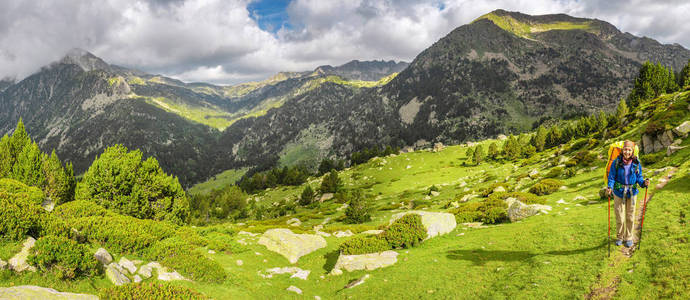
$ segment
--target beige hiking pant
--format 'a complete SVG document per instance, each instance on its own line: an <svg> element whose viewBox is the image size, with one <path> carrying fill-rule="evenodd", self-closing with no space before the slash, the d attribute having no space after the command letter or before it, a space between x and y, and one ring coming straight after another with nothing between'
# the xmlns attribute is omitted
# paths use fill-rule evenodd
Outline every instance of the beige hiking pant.
<svg viewBox="0 0 690 300"><path fill-rule="evenodd" d="M625 241L628 240L633 240L634 228L635 207L636 203L636 196L632 196L632 198L625 198L625 201L614 194L614 207L617 225L617 239ZM625 218L623 221L623 215Z"/></svg>

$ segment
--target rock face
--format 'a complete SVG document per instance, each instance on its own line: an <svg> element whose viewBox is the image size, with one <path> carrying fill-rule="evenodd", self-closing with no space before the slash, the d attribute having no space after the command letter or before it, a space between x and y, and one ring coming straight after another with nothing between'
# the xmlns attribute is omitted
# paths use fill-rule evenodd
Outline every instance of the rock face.
<svg viewBox="0 0 690 300"><path fill-rule="evenodd" d="M516 200L509 207L507 213L509 218L511 222L515 222L523 219L537 214L541 212L546 213L552 209L550 206L544 205L535 204L527 205L520 201Z"/></svg>
<svg viewBox="0 0 690 300"><path fill-rule="evenodd" d="M36 272L36 268L28 264L26 260L27 260L29 254L29 250L33 247L35 243L35 239L31 237L28 237L23 244L23 249L8 261L10 269L19 272L26 270L33 272Z"/></svg>
<svg viewBox="0 0 690 300"><path fill-rule="evenodd" d="M289 229L276 228L268 230L262 235L258 242L258 243L267 247L267 249L280 254L287 258L292 264L296 263L300 257L310 253L316 250L327 246L327 242L322 236L313 234L295 234Z"/></svg>
<svg viewBox="0 0 690 300"><path fill-rule="evenodd" d="M397 262L398 253L391 250L390 250L379 253L373 253L358 255L340 255L336 264L331 272L331 275L341 275L343 269L349 272L360 270L372 270L389 266Z"/></svg>
<svg viewBox="0 0 690 300"><path fill-rule="evenodd" d="M427 231L427 239L440 235L446 234L453 230L457 225L454 215L449 213L436 212L416 211L410 211L392 215L390 223L392 223L396 220L409 213L417 214L421 216L422 222Z"/></svg>
<svg viewBox="0 0 690 300"><path fill-rule="evenodd" d="M103 265L107 265L111 263L113 259L112 257L107 250L103 248L99 248L94 255L95 259L102 263Z"/></svg>
<svg viewBox="0 0 690 300"><path fill-rule="evenodd" d="M116 263L110 263L106 268L105 273L107 278L114 284L118 286L119 286L130 283L131 282L129 278L124 274L123 274L121 266L120 266Z"/></svg>
<svg viewBox="0 0 690 300"><path fill-rule="evenodd" d="M672 130L668 130L656 136L652 136L648 134L644 134L642 137L642 146L644 154L654 153L665 149L672 144L674 139Z"/></svg>
<svg viewBox="0 0 690 300"><path fill-rule="evenodd" d="M15 287L6 287L0 288L0 299L42 299L48 300L52 299L79 300L95 300L100 299L94 295L59 292L54 289L36 286L17 286Z"/></svg>

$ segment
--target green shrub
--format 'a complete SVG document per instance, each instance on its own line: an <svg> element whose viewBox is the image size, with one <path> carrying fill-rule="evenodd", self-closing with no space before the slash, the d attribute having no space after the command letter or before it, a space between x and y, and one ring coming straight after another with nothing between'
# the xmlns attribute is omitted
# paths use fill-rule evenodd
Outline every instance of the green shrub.
<svg viewBox="0 0 690 300"><path fill-rule="evenodd" d="M358 235L342 243L339 247L341 253L345 255L356 255L363 254L380 252L392 249L391 248L388 242L383 238L379 235Z"/></svg>
<svg viewBox="0 0 690 300"><path fill-rule="evenodd" d="M545 204L545 199L542 198L536 195L531 193L519 192L509 192L507 193L496 193L492 194L489 198L495 199L503 201L508 198L515 198L525 204Z"/></svg>
<svg viewBox="0 0 690 300"><path fill-rule="evenodd" d="M244 252L249 250L244 246L239 244L229 235L217 232L213 232L206 235L207 244L207 248L217 251L229 252L233 254Z"/></svg>
<svg viewBox="0 0 690 300"><path fill-rule="evenodd" d="M427 233L422 223L421 216L417 214L406 214L392 223L381 235L382 238L386 240L391 248L408 248L416 245L426 238Z"/></svg>
<svg viewBox="0 0 690 300"><path fill-rule="evenodd" d="M44 202L45 196L43 192L39 188L27 185L16 180L8 178L2 178L0 181L0 191L3 191L8 194L28 200L29 203L40 205Z"/></svg>
<svg viewBox="0 0 690 300"><path fill-rule="evenodd" d="M543 179L530 188L529 192L540 196L545 195L551 194L557 191L564 184L561 180L551 179Z"/></svg>
<svg viewBox="0 0 690 300"><path fill-rule="evenodd" d="M186 242L192 245L199 246L204 246L207 244L207 240L199 234L195 228L187 227L180 227L175 234L175 236L180 238Z"/></svg>
<svg viewBox="0 0 690 300"><path fill-rule="evenodd" d="M470 222L482 222L488 224L494 224L503 222L508 219L506 212L507 207L502 198L504 196L513 193L498 193L496 196L490 197L483 201L479 202L475 202L461 203L459 207L452 210L456 217L456 221L461 223Z"/></svg>
<svg viewBox="0 0 690 300"><path fill-rule="evenodd" d="M664 159L665 155L665 151L658 151L660 152L643 155L639 156L641 161L644 165L651 165L656 163Z"/></svg>
<svg viewBox="0 0 690 300"><path fill-rule="evenodd" d="M313 190L310 185L307 185L304 189L300 196L299 200L299 204L303 206L309 205L313 202L315 195L314 191Z"/></svg>
<svg viewBox="0 0 690 300"><path fill-rule="evenodd" d="M371 208L369 201L362 196L360 190L353 190L350 196L349 205L345 211L345 216L344 223L353 224L363 223L371 220L370 212Z"/></svg>
<svg viewBox="0 0 690 300"><path fill-rule="evenodd" d="M105 208L93 202L84 200L75 200L77 201L68 202L64 204L58 206L54 208L53 214L60 217L65 218L75 218L97 216L105 216L108 212Z"/></svg>
<svg viewBox="0 0 690 300"><path fill-rule="evenodd" d="M427 195L431 195L432 192L439 192L440 190L436 185L432 185L427 191Z"/></svg>
<svg viewBox="0 0 690 300"><path fill-rule="evenodd" d="M320 191L323 193L335 193L340 189L342 185L342 181L341 180L338 176L338 172L334 169L327 174L323 177L322 182L320 187Z"/></svg>
<svg viewBox="0 0 690 300"><path fill-rule="evenodd" d="M478 220L486 224L495 224L503 222L508 219L506 211L507 207L506 203L502 200L490 198L483 202L483 206L479 209L483 211L483 216Z"/></svg>
<svg viewBox="0 0 690 300"><path fill-rule="evenodd" d="M455 215L457 223L461 223L473 222L476 220L480 220L483 214L479 209L483 204L480 202L471 202L467 203L461 203L460 206L452 211Z"/></svg>
<svg viewBox="0 0 690 300"><path fill-rule="evenodd" d="M489 186L481 191L480 194L481 197L486 197L491 194L492 194L495 189L499 187L503 187L506 191L509 191L513 189L511 185L507 183L500 182L498 183L494 183Z"/></svg>
<svg viewBox="0 0 690 300"><path fill-rule="evenodd" d="M58 236L68 238L79 238L76 233L72 231L66 220L55 215L51 214L44 214L39 221L39 225L40 231L39 236Z"/></svg>
<svg viewBox="0 0 690 300"><path fill-rule="evenodd" d="M14 188L8 190L0 189L0 236L2 239L15 240L22 240L26 235L39 236L40 230L40 220L46 213L43 209L37 202L36 190L21 183L12 180L12 183L8 180ZM43 192L37 191L41 194Z"/></svg>
<svg viewBox="0 0 690 300"><path fill-rule="evenodd" d="M564 174L563 174L565 178L569 178L574 176L576 175L576 171L575 168L571 167L564 169Z"/></svg>
<svg viewBox="0 0 690 300"><path fill-rule="evenodd" d="M561 176L563 174L563 170L565 170L561 167L554 167L544 176L547 178L553 178Z"/></svg>
<svg viewBox="0 0 690 300"><path fill-rule="evenodd" d="M152 260L161 260L167 257L172 256L180 256L194 251L196 247L185 241L179 237L175 236L173 237L167 238L156 242L152 244L153 245L146 250L145 257L146 257Z"/></svg>
<svg viewBox="0 0 690 300"><path fill-rule="evenodd" d="M35 243L34 247L30 249L30 255L28 258L28 263L37 267L41 270L53 272L61 279L73 279L82 276L90 276L96 274L98 270L98 262L93 258L93 254L89 251L88 247L67 238L49 235L38 239Z"/></svg>
<svg viewBox="0 0 690 300"><path fill-rule="evenodd" d="M83 234L89 241L96 242L106 245L110 251L125 253L140 253L149 247L155 242L174 235L176 231L176 227L172 224L160 221L143 220L128 216L114 214L102 217L96 216L76 218L71 220L71 225Z"/></svg>
<svg viewBox="0 0 690 300"><path fill-rule="evenodd" d="M584 151L577 152L571 161L575 161L576 164L581 167L585 167L590 165L597 159L597 155L596 153L584 150ZM567 164L566 162L566 166L570 166Z"/></svg>
<svg viewBox="0 0 690 300"><path fill-rule="evenodd" d="M206 257L198 252L194 251L179 255L167 257L161 260L161 264L172 268L179 272L185 277L195 281L215 283L223 282L228 277L223 267L217 262Z"/></svg>
<svg viewBox="0 0 690 300"><path fill-rule="evenodd" d="M117 145L108 148L98 157L94 161L78 184L76 194L76 200L82 200L93 201L107 209L112 209L120 213L142 219L166 220L179 225L187 221L189 213L189 204L184 192L177 178L164 173L155 158L151 157L142 162L142 153L138 150L129 152L127 148L121 145Z"/></svg>
<svg viewBox="0 0 690 300"><path fill-rule="evenodd" d="M155 283L134 283L126 285L112 287L101 290L99 297L104 300L118 300L141 299L155 299L178 300L201 299L208 299L207 297L191 289L184 287L167 284Z"/></svg>

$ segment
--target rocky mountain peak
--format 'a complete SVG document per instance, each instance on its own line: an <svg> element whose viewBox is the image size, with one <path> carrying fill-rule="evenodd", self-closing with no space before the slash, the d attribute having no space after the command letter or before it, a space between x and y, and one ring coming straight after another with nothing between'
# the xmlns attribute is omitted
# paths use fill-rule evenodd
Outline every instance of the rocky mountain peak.
<svg viewBox="0 0 690 300"><path fill-rule="evenodd" d="M366 61L353 60L349 62L335 67L328 65L319 66L314 70L314 74L321 75L336 75L349 80L355 80L376 81L388 75L402 71L409 65L409 63L401 61L400 62L379 60Z"/></svg>
<svg viewBox="0 0 690 300"><path fill-rule="evenodd" d="M77 48L74 48L67 52L67 54L58 62L60 63L77 65L85 71L100 70L111 70L111 66L100 58L85 50Z"/></svg>

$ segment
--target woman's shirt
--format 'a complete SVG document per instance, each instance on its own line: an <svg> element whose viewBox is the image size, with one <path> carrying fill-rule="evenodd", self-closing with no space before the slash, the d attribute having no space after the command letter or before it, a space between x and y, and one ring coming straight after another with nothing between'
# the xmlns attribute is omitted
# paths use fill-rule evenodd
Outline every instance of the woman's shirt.
<svg viewBox="0 0 690 300"><path fill-rule="evenodd" d="M632 164L632 162L623 165L624 171L625 185L629 185L630 184L628 179L628 175L629 176Z"/></svg>

